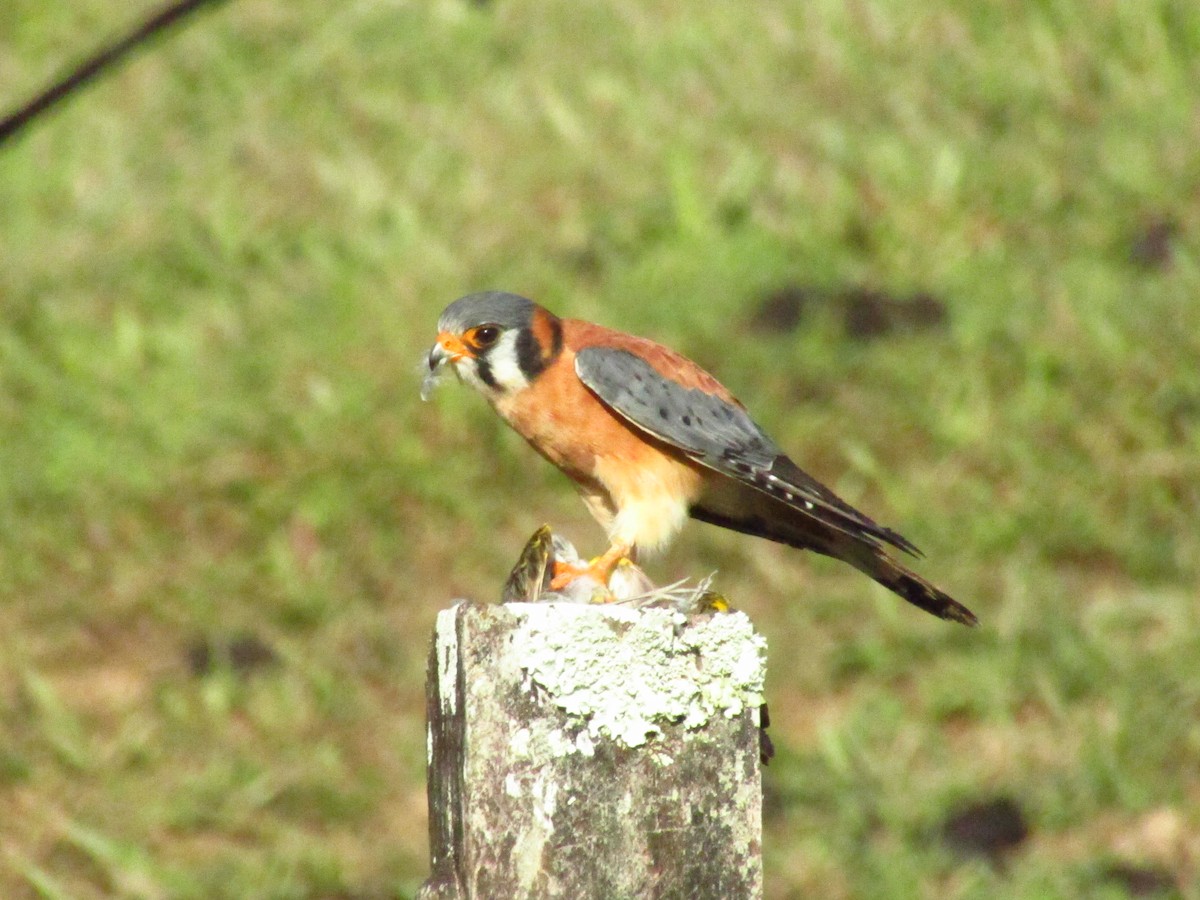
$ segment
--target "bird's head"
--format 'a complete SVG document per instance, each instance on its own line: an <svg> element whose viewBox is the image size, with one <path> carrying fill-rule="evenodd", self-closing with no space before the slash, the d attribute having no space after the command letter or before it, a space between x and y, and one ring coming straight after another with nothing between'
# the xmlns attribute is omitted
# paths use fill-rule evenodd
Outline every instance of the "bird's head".
<svg viewBox="0 0 1200 900"><path fill-rule="evenodd" d="M447 306L438 320L438 335L428 354L428 371L421 387L424 400L446 365L452 367L458 376L493 401L526 388L562 350L562 326L558 318L526 298L503 292L484 292L464 296Z"/></svg>

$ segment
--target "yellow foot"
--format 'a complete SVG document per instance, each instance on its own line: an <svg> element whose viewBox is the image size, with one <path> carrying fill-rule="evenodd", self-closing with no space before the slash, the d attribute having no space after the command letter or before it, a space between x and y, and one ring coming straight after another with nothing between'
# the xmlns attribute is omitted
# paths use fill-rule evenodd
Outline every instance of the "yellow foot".
<svg viewBox="0 0 1200 900"><path fill-rule="evenodd" d="M614 569L621 560L628 558L632 548L624 545L615 545L602 555L583 565L556 561L554 565L554 574L549 587L553 591L560 591L579 578L587 576L597 581L602 587L606 587Z"/></svg>

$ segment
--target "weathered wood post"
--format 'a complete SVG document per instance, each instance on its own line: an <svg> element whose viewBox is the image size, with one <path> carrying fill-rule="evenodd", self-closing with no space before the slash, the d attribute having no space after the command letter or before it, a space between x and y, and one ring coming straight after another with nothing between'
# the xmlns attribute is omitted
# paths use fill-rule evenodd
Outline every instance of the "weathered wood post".
<svg viewBox="0 0 1200 900"><path fill-rule="evenodd" d="M468 900L688 898L722 900L762 897L760 729L765 643L741 612L687 616L674 609L562 603L460 604L438 615L429 667L428 694L428 783L432 872L419 897Z"/></svg>

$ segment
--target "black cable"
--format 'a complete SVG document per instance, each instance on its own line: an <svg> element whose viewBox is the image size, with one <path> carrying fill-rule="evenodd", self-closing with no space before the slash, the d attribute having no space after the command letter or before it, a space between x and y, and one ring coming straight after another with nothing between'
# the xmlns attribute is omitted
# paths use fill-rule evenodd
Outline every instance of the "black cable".
<svg viewBox="0 0 1200 900"><path fill-rule="evenodd" d="M23 105L0 121L0 145L11 138L37 117L94 79L152 36L170 27L202 6L223 2L225 0L178 0L167 5L142 22L134 30L98 51Z"/></svg>

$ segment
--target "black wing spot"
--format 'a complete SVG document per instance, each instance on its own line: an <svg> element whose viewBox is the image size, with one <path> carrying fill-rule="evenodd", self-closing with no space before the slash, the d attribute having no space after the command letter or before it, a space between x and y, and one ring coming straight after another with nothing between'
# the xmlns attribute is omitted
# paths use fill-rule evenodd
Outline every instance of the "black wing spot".
<svg viewBox="0 0 1200 900"><path fill-rule="evenodd" d="M682 421L685 426L691 426L692 420L689 415L683 415Z"/></svg>
<svg viewBox="0 0 1200 900"><path fill-rule="evenodd" d="M658 411L660 418L665 421L669 418L669 413L666 407L660 407Z"/></svg>
<svg viewBox="0 0 1200 900"><path fill-rule="evenodd" d="M703 426L703 420L698 415L695 420L696 424L699 428Z"/></svg>

